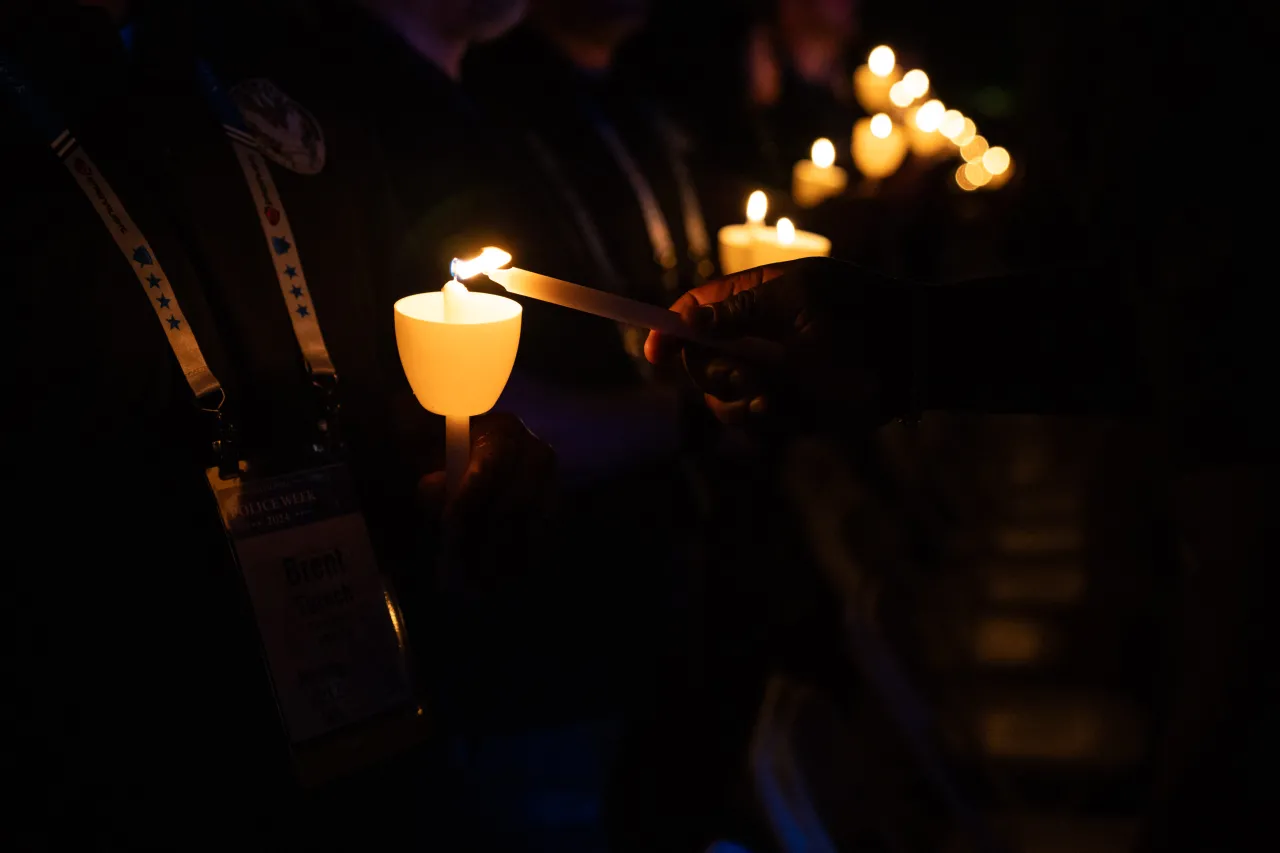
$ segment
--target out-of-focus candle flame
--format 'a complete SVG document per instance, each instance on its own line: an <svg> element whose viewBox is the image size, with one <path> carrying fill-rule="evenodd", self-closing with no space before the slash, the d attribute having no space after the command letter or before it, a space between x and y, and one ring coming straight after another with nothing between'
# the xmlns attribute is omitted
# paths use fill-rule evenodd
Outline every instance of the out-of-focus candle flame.
<svg viewBox="0 0 1280 853"><path fill-rule="evenodd" d="M915 115L916 126L922 131L929 132L937 130L945 112L945 107L941 101L934 99L921 105Z"/></svg>
<svg viewBox="0 0 1280 853"><path fill-rule="evenodd" d="M975 123L971 119L966 117L964 120L964 126L960 133L952 138L952 142L958 146L963 146L967 144L976 136L977 130Z"/></svg>
<svg viewBox="0 0 1280 853"><path fill-rule="evenodd" d="M906 73L900 83L912 100L922 97L926 94L929 88L929 78L923 70L915 69Z"/></svg>
<svg viewBox="0 0 1280 853"><path fill-rule="evenodd" d="M811 161L819 168L828 168L834 164L836 154L834 145L829 139L821 138L814 142L811 151Z"/></svg>
<svg viewBox="0 0 1280 853"><path fill-rule="evenodd" d="M983 165L992 176L1000 175L1008 169L1011 159L1007 149L997 146L988 149L982 154L981 159Z"/></svg>
<svg viewBox="0 0 1280 853"><path fill-rule="evenodd" d="M991 181L986 186L984 189L991 190L997 189L1007 183L1012 177L1016 167L1014 162L1011 157L1006 168L998 174L993 174Z"/></svg>
<svg viewBox="0 0 1280 853"><path fill-rule="evenodd" d="M888 76L892 72L896 62L894 51L886 45L881 45L874 48L869 54L867 64L872 73L880 77Z"/></svg>
<svg viewBox="0 0 1280 853"><path fill-rule="evenodd" d="M964 130L964 115L957 110L949 109L944 112L938 128L939 132L945 137L953 141Z"/></svg>
<svg viewBox="0 0 1280 853"><path fill-rule="evenodd" d="M963 190L967 192L972 191L978 188L971 182L967 178L965 172L968 164L961 164L958 168L955 174L955 179L958 186Z"/></svg>
<svg viewBox="0 0 1280 853"><path fill-rule="evenodd" d="M493 247L485 247L477 257L468 260L454 259L451 264L451 273L455 283L505 266L513 260L511 254L499 248ZM449 284L445 285L444 291L449 292Z"/></svg>
<svg viewBox="0 0 1280 853"><path fill-rule="evenodd" d="M779 219L776 226L777 238L779 245L788 246L794 244L796 237L796 232L793 224L788 218L784 217Z"/></svg>
<svg viewBox="0 0 1280 853"><path fill-rule="evenodd" d="M768 199L765 193L759 189L750 194L747 204L746 212L747 218L749 223L758 225L763 222L768 210Z"/></svg>
<svg viewBox="0 0 1280 853"><path fill-rule="evenodd" d="M976 136L961 148L961 156L967 161L975 161L982 157L988 149L988 142L983 136Z"/></svg>
<svg viewBox="0 0 1280 853"><path fill-rule="evenodd" d="M886 139L891 135L893 128L892 120L887 114L879 113L872 117L870 123L870 131L873 136L880 139Z"/></svg>
<svg viewBox="0 0 1280 853"><path fill-rule="evenodd" d="M892 104L900 108L904 108L910 105L915 97L911 94L910 89L906 86L904 81L899 81L891 86L889 92L889 99Z"/></svg>

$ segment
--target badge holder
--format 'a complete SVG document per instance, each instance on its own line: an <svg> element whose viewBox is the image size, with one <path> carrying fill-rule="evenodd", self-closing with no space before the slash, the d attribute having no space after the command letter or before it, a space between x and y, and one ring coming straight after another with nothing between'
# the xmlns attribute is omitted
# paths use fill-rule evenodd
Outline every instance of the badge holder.
<svg viewBox="0 0 1280 853"><path fill-rule="evenodd" d="M219 406L212 411L218 426L217 464L205 471L257 622L263 654L300 783L311 788L420 745L428 736L427 715L414 690L401 612L382 575L348 469L325 453L316 467L275 476L255 477L239 456L234 428Z"/></svg>

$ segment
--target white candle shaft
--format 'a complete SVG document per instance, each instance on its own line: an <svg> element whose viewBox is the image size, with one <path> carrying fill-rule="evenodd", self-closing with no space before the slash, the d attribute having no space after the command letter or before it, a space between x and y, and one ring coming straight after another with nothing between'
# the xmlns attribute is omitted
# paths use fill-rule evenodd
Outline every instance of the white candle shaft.
<svg viewBox="0 0 1280 853"><path fill-rule="evenodd" d="M781 346L772 342L754 338L714 341L704 340L693 334L677 312L517 268L503 268L487 273L488 277L511 293L555 304L629 325L661 332L685 340L704 344L755 362L776 363L783 359Z"/></svg>
<svg viewBox="0 0 1280 853"><path fill-rule="evenodd" d="M470 454L470 434L469 417L464 415L460 416L448 415L445 420L446 424L446 496L451 499L457 494L463 477L469 464Z"/></svg>
<svg viewBox="0 0 1280 853"><path fill-rule="evenodd" d="M517 268L507 268L490 271L487 276L511 293L559 305L626 324L688 338L689 331L678 314L673 311L606 292L563 281Z"/></svg>

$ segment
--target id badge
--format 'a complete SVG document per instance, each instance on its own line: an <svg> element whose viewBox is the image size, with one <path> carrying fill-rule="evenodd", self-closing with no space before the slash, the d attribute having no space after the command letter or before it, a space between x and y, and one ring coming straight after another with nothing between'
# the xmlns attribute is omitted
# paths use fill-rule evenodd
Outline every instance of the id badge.
<svg viewBox="0 0 1280 853"><path fill-rule="evenodd" d="M378 571L372 544L346 468L338 464L257 480L220 478L216 467L206 472L251 599L279 707L292 743L298 744L411 702L412 695L398 619Z"/></svg>

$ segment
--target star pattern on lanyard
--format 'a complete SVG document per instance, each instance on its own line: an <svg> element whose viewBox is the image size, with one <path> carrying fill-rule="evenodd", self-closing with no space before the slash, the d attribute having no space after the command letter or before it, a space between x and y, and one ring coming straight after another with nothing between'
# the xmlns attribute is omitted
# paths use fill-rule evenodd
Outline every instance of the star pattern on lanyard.
<svg viewBox="0 0 1280 853"><path fill-rule="evenodd" d="M136 247L131 258L142 267L153 264L154 260L148 248L145 245Z"/></svg>
<svg viewBox="0 0 1280 853"><path fill-rule="evenodd" d="M290 243L286 238L274 235L271 239L272 246L275 252L279 255L283 255L289 252L292 247Z"/></svg>
<svg viewBox="0 0 1280 853"><path fill-rule="evenodd" d="M284 273L287 277L291 279L295 278L298 274L297 270L294 266L290 265L285 266Z"/></svg>
<svg viewBox="0 0 1280 853"><path fill-rule="evenodd" d="M148 284L149 288L159 288L162 280L153 273L148 276L146 280Z"/></svg>
<svg viewBox="0 0 1280 853"><path fill-rule="evenodd" d="M309 312L308 313L308 308L304 305L300 305L295 309L299 316L300 317L307 317Z"/></svg>
<svg viewBox="0 0 1280 853"><path fill-rule="evenodd" d="M179 330L181 326L182 321L171 314L167 320L170 330Z"/></svg>
<svg viewBox="0 0 1280 853"><path fill-rule="evenodd" d="M296 299L300 299L303 294L303 290L299 285L295 285L290 288L291 293Z"/></svg>
<svg viewBox="0 0 1280 853"><path fill-rule="evenodd" d="M168 308L171 300L163 294L156 298L161 308Z"/></svg>

